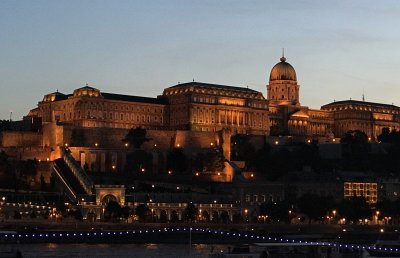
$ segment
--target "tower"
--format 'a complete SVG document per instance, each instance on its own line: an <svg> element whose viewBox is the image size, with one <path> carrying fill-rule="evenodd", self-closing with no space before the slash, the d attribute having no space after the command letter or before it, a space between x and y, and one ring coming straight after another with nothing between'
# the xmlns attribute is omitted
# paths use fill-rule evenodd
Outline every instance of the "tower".
<svg viewBox="0 0 400 258"><path fill-rule="evenodd" d="M280 62L275 65L272 69L270 73L269 81L269 85L267 85L267 97L270 104L275 105L291 105L300 106L299 97L299 89L300 85L298 85L297 80L295 69L294 70L293 66L286 62L286 58L282 55Z"/></svg>

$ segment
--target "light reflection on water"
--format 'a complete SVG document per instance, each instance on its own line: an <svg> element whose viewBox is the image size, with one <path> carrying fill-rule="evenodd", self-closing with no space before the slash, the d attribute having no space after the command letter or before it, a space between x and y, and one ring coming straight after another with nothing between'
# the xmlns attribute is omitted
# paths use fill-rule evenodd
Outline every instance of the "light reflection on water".
<svg viewBox="0 0 400 258"><path fill-rule="evenodd" d="M14 246L21 251L24 258L58 257L75 257L79 258L100 257L117 257L121 258L126 257L133 257L137 258L144 257L149 258L156 257L177 258L192 257L194 258L207 257L211 249L211 245L199 244L193 245L189 252L189 245L175 244L105 244L61 244L49 243L47 244L26 244ZM213 245L218 249L223 249L223 245Z"/></svg>

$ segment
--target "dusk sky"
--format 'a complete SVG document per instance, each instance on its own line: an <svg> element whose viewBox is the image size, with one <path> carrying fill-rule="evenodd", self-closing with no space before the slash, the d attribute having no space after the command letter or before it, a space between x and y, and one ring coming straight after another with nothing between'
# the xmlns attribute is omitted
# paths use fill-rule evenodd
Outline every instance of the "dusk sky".
<svg viewBox="0 0 400 258"><path fill-rule="evenodd" d="M283 46L288 61L296 69L300 90L300 101L302 105L316 108L336 100L352 99L361 100L364 91L366 101L400 105L400 1L355 1L298 1L237 1L231 0L173 1L118 1L74 0L22 1L0 0L0 119L8 119L12 110L14 120L19 120L38 104L45 94L58 90L63 93L69 93L87 83L105 92L154 97L161 94L163 89L181 82L195 81L247 87L260 91L266 96L266 86L270 70L279 60Z"/></svg>

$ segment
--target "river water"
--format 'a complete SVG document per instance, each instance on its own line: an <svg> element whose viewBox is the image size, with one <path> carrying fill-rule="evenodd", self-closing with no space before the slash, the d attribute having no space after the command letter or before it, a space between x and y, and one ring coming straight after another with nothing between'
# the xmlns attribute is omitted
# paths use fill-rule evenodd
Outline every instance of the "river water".
<svg viewBox="0 0 400 258"><path fill-rule="evenodd" d="M129 257L141 258L142 257L149 258L158 257L175 258L192 257L194 258L207 257L213 247L215 251L225 247L221 245L213 245L215 246L200 244L192 245L192 247L189 251L189 245L177 244L97 244L59 244L49 243L47 244L27 244L15 245L14 248L18 248L24 258L58 257L74 257L78 258L101 257L116 257L120 258Z"/></svg>
<svg viewBox="0 0 400 258"><path fill-rule="evenodd" d="M22 244L11 246L0 246L0 251L7 249L14 248L19 250L24 258L69 257L83 258L96 257L115 257L122 258L126 257L143 258L163 257L168 258L193 258L208 257L211 250L217 252L228 249L228 245L193 244L191 248L189 248L189 244L186 245L182 244L108 244L62 244L49 243L45 244ZM365 251L363 257L364 258L370 257Z"/></svg>

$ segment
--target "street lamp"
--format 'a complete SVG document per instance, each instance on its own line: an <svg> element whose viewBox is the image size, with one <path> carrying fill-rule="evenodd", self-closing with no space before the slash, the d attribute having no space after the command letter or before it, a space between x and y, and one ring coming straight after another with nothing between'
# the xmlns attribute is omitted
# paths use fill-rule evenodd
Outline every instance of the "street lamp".
<svg viewBox="0 0 400 258"><path fill-rule="evenodd" d="M375 214L376 220L376 224L379 224L379 220L378 222L379 218L380 211L377 211L375 212L376 216Z"/></svg>

